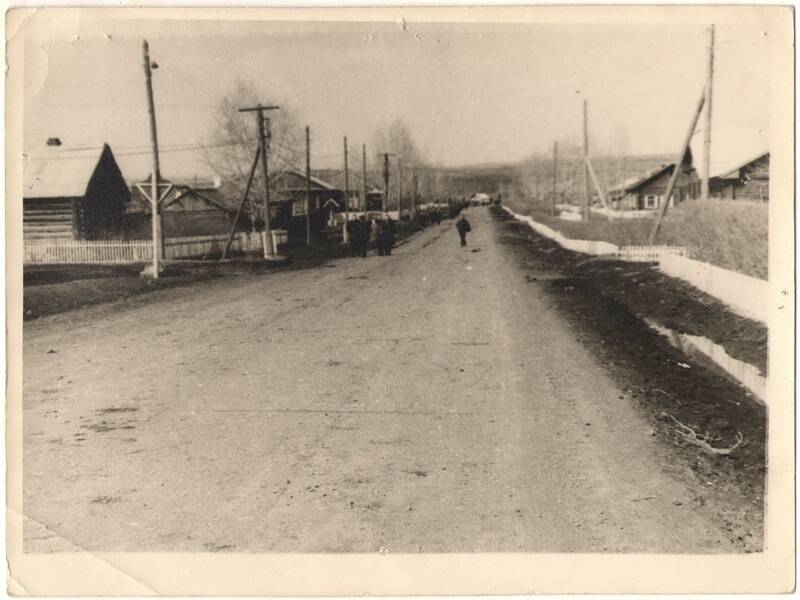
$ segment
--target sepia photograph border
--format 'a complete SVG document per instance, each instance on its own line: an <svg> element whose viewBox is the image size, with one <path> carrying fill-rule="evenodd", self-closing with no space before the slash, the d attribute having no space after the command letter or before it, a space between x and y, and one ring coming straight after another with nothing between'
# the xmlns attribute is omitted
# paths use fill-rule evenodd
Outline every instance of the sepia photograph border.
<svg viewBox="0 0 800 600"><path fill-rule="evenodd" d="M794 303L794 8L785 6L544 6L528 7L248 8L18 8L6 13L6 282L7 401L6 410L8 594L15 595L134 595L259 595L280 596L524 594L545 593L777 593L794 589L795 504ZM761 24L771 37L770 143L771 161L769 228L769 298L768 457L764 552L735 555L498 553L486 554L329 554L79 553L30 554L22 552L23 490L22 453L22 153L24 30L39 14L62 10L64 37L70 36L82 16L101 9L106 19L164 19L376 22L393 23L649 23L694 24L747 22Z"/></svg>

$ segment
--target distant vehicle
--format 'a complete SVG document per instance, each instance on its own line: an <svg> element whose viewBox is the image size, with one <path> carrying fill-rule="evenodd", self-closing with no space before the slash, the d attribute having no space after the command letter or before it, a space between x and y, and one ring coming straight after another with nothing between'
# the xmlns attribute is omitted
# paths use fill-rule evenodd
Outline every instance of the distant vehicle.
<svg viewBox="0 0 800 600"><path fill-rule="evenodd" d="M491 198L488 194L484 193L475 193L470 200L471 205L477 205L488 206L491 202Z"/></svg>

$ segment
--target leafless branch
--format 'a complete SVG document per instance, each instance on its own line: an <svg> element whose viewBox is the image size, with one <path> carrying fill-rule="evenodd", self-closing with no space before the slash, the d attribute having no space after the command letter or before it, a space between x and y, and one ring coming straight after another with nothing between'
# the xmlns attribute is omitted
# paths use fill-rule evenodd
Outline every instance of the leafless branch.
<svg viewBox="0 0 800 600"><path fill-rule="evenodd" d="M736 449L741 446L744 440L743 435L737 431L735 443L728 447L714 447L713 443L721 441L721 436L707 432L704 434L700 434L690 427L681 422L672 415L668 415L678 426L673 430L687 442L698 446L706 452L717 455L729 455Z"/></svg>

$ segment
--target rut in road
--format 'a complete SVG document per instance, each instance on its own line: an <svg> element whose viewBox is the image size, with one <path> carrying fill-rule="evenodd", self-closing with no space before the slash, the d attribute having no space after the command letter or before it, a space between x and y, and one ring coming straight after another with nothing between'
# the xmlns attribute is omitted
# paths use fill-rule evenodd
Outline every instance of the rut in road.
<svg viewBox="0 0 800 600"><path fill-rule="evenodd" d="M556 312L545 292L507 260L495 239L495 225L483 208L468 212L473 229L463 250L451 221L421 233L388 257L340 260L328 269L287 272L176 290L153 304L108 311L100 318L45 319L25 324L24 491L25 551L54 551L73 546L96 551L411 552L502 551L593 552L735 552L724 533L705 514L689 508L691 491L664 466L662 450L631 403Z"/></svg>

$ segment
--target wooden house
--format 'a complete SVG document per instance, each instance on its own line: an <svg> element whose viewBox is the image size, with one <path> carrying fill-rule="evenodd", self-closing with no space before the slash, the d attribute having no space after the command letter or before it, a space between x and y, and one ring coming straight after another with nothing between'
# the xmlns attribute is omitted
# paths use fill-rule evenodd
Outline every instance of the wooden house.
<svg viewBox="0 0 800 600"><path fill-rule="evenodd" d="M372 187L367 190L366 199L366 211L378 211L382 210L383 198L383 191L376 187Z"/></svg>
<svg viewBox="0 0 800 600"><path fill-rule="evenodd" d="M298 169L288 168L271 179L271 228L287 230L290 241L306 238L306 201L310 186L310 201L309 205L311 233L315 235L327 229L331 213L344 211L344 195L343 191L316 177L311 176L308 184L305 172Z"/></svg>
<svg viewBox="0 0 800 600"><path fill-rule="evenodd" d="M710 178L709 183L710 197L728 200L739 199L760 202L768 202L769 195L770 152L763 152L746 161L724 171Z"/></svg>
<svg viewBox="0 0 800 600"><path fill-rule="evenodd" d="M26 239L47 238L63 238L81 240L91 240L117 238L122 235L123 216L130 201L130 192L108 143L96 148L65 148L56 138L52 138L43 152L32 152L26 155L24 164L23 217L23 234Z"/></svg>
<svg viewBox="0 0 800 600"><path fill-rule="evenodd" d="M609 188L608 199L612 208L619 210L653 210L659 208L665 200L666 190L670 179L675 169L675 163L671 163L653 169L641 176L633 178ZM688 148L679 168L670 202L673 203L698 198L700 194L700 180L692 163L692 152Z"/></svg>
<svg viewBox="0 0 800 600"><path fill-rule="evenodd" d="M236 202L232 193L226 193L218 177L204 182L196 179L189 181L172 181L161 178L161 182L169 187L161 190L164 197L161 205L162 225L165 237L179 237L223 234L229 231L236 213ZM128 237L146 237L150 235L150 226L151 202L149 197L150 189L150 177L131 186L132 201L128 213ZM246 226L242 218L242 227Z"/></svg>

